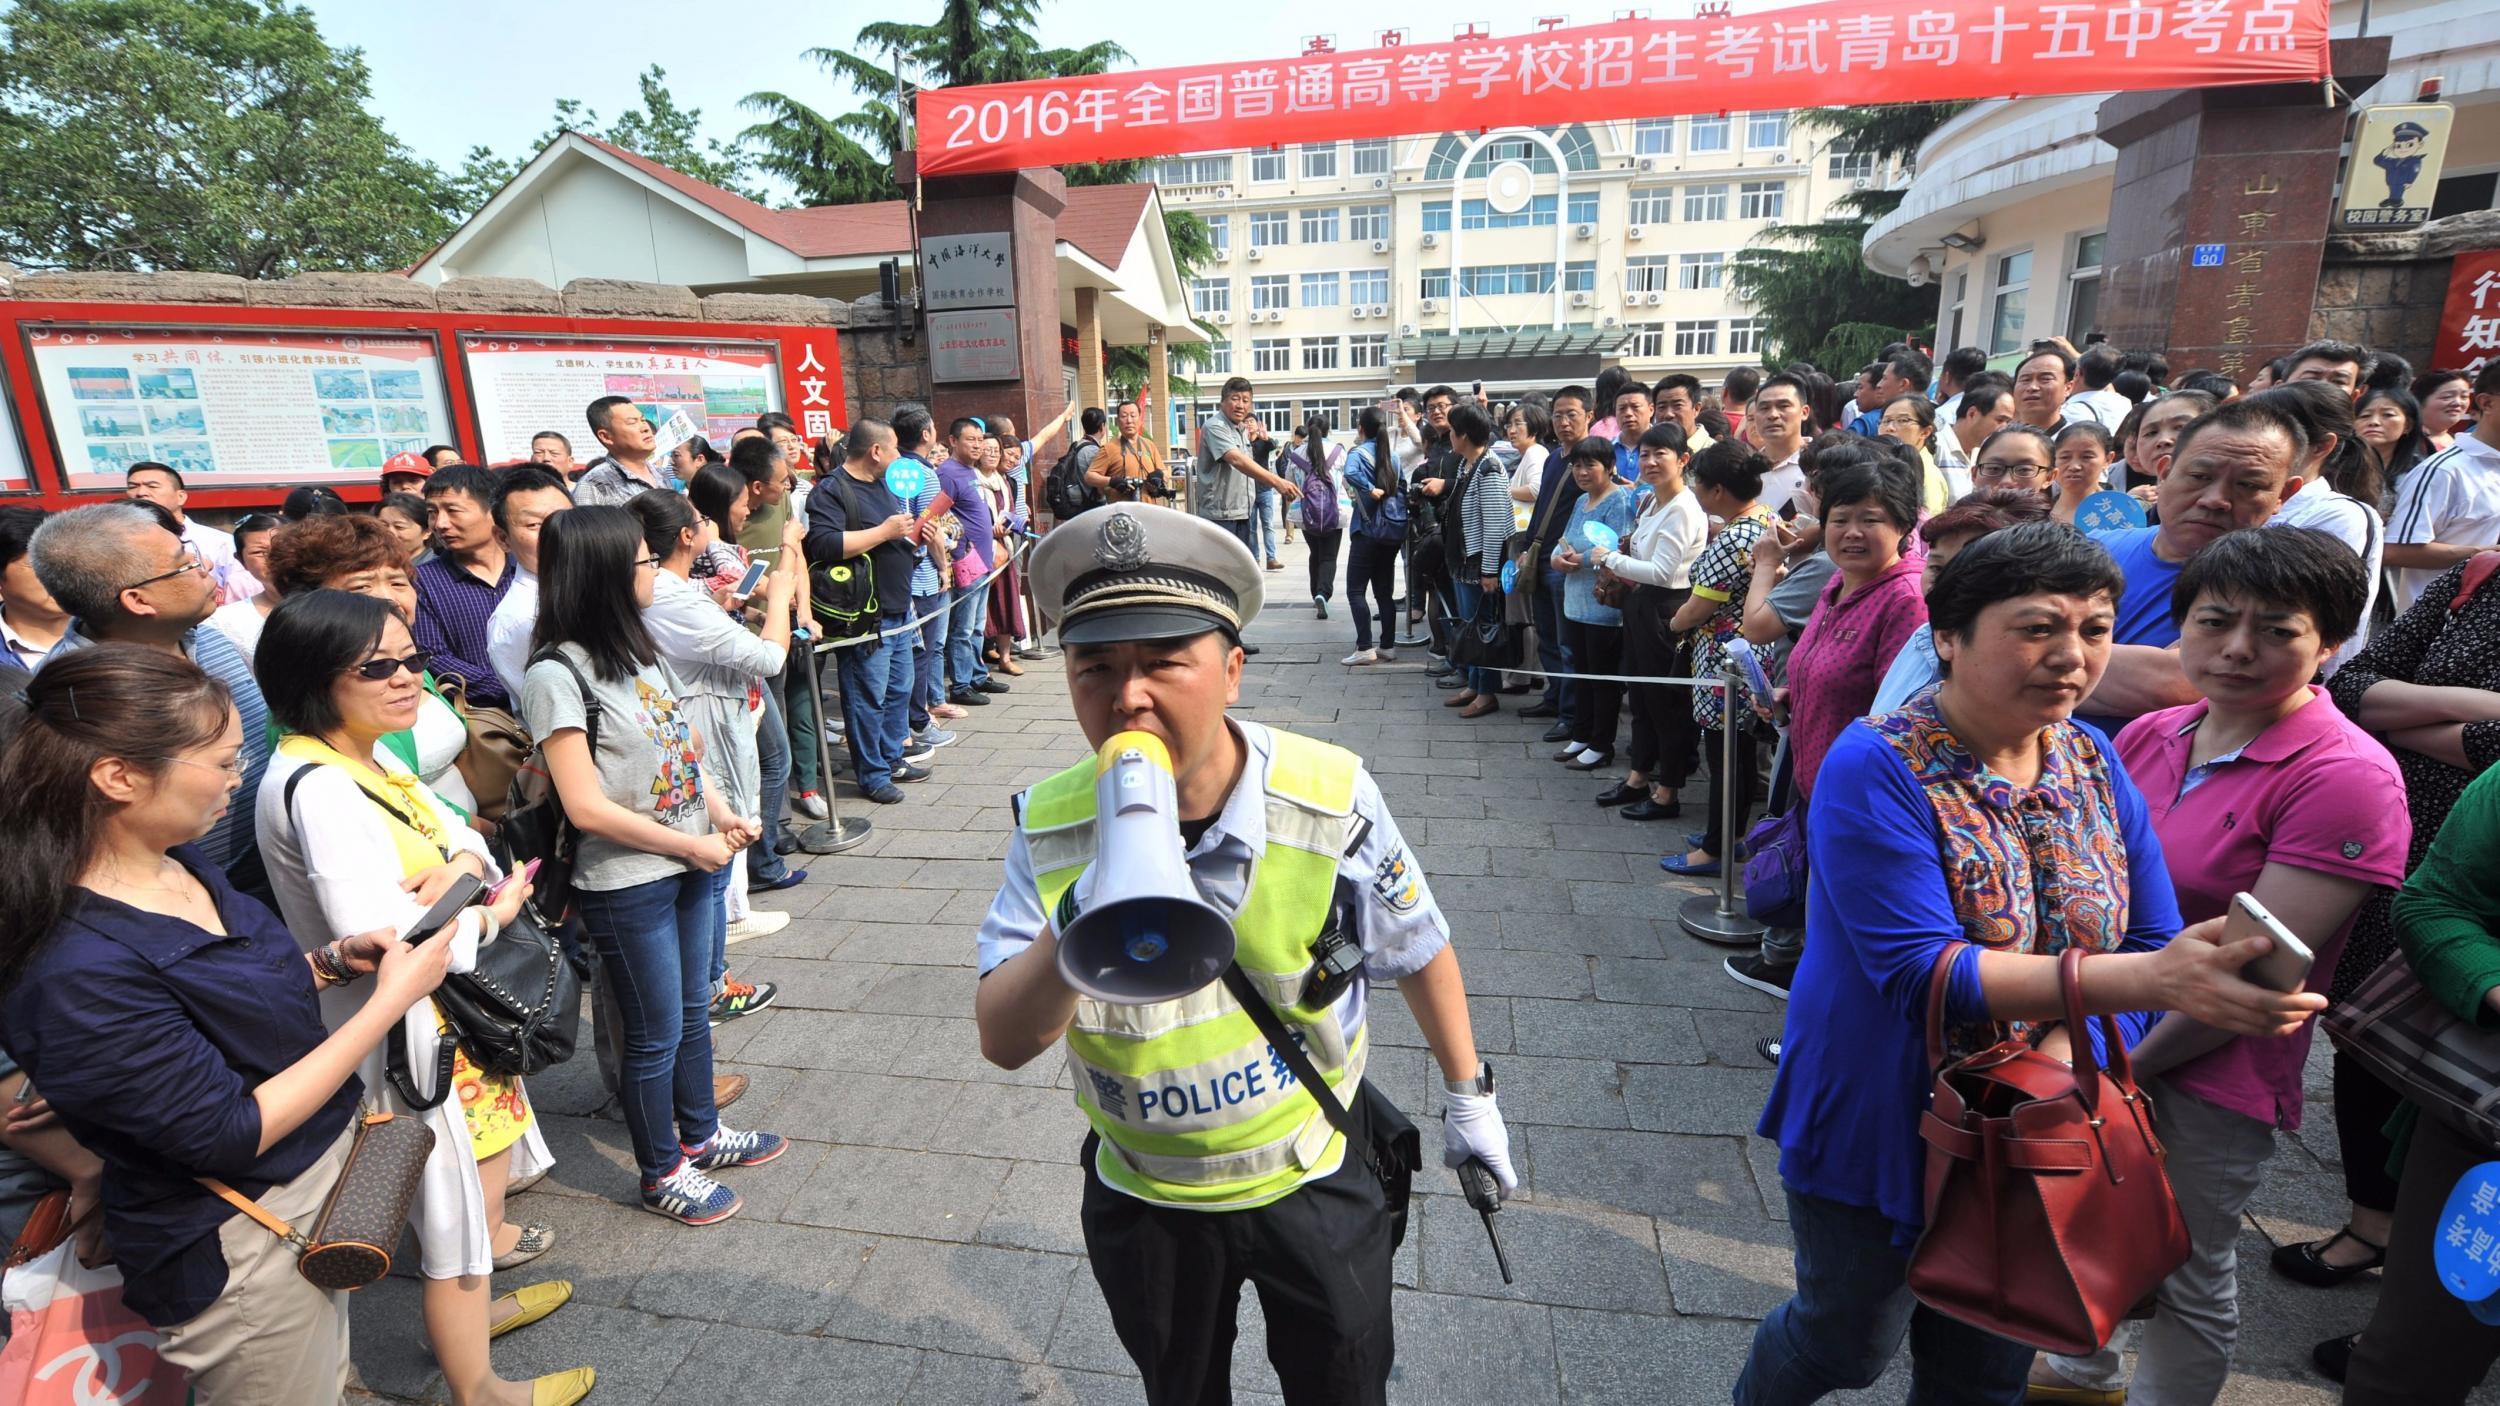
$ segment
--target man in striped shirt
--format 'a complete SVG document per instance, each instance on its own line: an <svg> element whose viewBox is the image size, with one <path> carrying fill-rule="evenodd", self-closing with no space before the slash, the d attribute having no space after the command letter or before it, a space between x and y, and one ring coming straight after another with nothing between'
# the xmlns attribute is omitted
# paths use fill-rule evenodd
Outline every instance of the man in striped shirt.
<svg viewBox="0 0 2500 1406"><path fill-rule="evenodd" d="M2482 368L2472 386L2473 430L2458 433L2452 446L2417 465L2402 479L2388 524L2384 563L2397 572L2397 610L2406 609L2433 579L2459 561L2485 551L2500 550L2500 359Z"/></svg>

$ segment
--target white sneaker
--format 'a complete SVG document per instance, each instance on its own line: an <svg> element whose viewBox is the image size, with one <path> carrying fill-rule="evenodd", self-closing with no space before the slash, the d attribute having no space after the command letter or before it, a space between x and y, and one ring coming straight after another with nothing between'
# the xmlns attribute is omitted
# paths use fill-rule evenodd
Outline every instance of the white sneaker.
<svg viewBox="0 0 2500 1406"><path fill-rule="evenodd" d="M1380 662L1394 662L1396 658L1395 650L1387 646L1382 646L1375 651Z"/></svg>
<svg viewBox="0 0 2500 1406"><path fill-rule="evenodd" d="M1340 664L1350 666L1358 666L1371 665L1378 660L1378 652L1370 648L1356 651L1341 659Z"/></svg>
<svg viewBox="0 0 2500 1406"><path fill-rule="evenodd" d="M725 924L725 940L732 942L743 941L776 933L786 927L791 920L789 913L770 910L752 909L746 917Z"/></svg>
<svg viewBox="0 0 2500 1406"><path fill-rule="evenodd" d="M791 797L791 807L804 817L819 820L826 819L828 812L827 804L820 792L812 791L801 791Z"/></svg>

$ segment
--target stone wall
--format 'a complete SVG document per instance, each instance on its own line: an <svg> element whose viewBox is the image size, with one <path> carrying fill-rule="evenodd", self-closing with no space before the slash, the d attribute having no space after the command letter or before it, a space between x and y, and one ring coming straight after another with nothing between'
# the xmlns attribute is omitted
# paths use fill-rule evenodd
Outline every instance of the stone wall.
<svg viewBox="0 0 2500 1406"><path fill-rule="evenodd" d="M2402 234L2330 237L2309 326L2309 337L2353 341L2404 356L2419 369L2428 369L2455 255L2462 252L2500 247L2500 210L2459 214Z"/></svg>
<svg viewBox="0 0 2500 1406"><path fill-rule="evenodd" d="M382 315L404 312L630 318L708 323L730 322L830 326L840 329L846 422L861 415L887 416L900 400L928 400L925 351L917 340L905 338L909 315L872 295L856 302L810 296L745 293L699 294L685 286L604 279L575 279L559 291L532 280L488 277L455 278L435 286L390 273L310 273L287 279L254 281L213 273L13 273L0 266L0 295L22 300L149 303L360 310Z"/></svg>

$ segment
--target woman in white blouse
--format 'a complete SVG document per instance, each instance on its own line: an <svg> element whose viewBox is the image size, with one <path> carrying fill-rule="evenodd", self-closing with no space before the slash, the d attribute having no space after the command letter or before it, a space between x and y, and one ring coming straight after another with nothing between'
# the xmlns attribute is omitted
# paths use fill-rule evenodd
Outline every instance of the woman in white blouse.
<svg viewBox="0 0 2500 1406"><path fill-rule="evenodd" d="M1511 470L1509 496L1514 506L1515 531L1527 531L1540 490L1549 452L1546 442L1553 438L1552 421L1541 401L1522 401L1506 409L1502 423L1505 438L1519 455Z"/></svg>
<svg viewBox="0 0 2500 1406"><path fill-rule="evenodd" d="M254 669L273 717L285 733L256 797L256 827L272 884L289 927L308 947L367 933L405 934L462 873L490 881L502 877L480 836L409 769L382 738L410 727L421 704L424 661L401 614L375 597L330 590L290 592L268 620ZM427 1334L458 1406L579 1400L592 1375L579 1368L541 1390L494 1375L489 1340L544 1317L570 1300L570 1283L548 1280L490 1299L490 1273L544 1253L554 1240L547 1227L513 1228L502 1217L510 1177L535 1175L552 1163L518 1078L479 1072L455 1046L448 1088L439 1071L450 1038L432 999L410 1007L397 1038L370 1052L359 1071L371 1107L421 1119L436 1135L410 1216L419 1247ZM449 934L452 972L473 971L479 949L516 915L528 889L513 883L484 905L470 907ZM335 1030L353 1016L372 988L363 984L328 987L321 996L325 1021Z"/></svg>
<svg viewBox="0 0 2500 1406"><path fill-rule="evenodd" d="M1620 551L1593 550L1592 556L1607 578L1632 587L1625 605L1624 670L1634 676L1676 676L1684 673L1685 639L1669 623L1690 594L1692 565L1706 545L1709 519L1683 480L1689 456L1685 432L1670 419L1650 426L1638 443L1639 478L1646 492L1632 537ZM1676 792L1698 766L1698 738L1688 688L1679 685L1633 684L1630 688L1632 732L1628 777L1595 797L1601 807L1623 807L1624 818L1642 821L1669 819L1681 814Z"/></svg>

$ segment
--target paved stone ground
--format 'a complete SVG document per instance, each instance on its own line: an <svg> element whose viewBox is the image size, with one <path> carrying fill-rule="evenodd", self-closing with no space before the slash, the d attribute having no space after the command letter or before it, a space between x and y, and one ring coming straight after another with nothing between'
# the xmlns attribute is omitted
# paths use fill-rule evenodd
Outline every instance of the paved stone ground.
<svg viewBox="0 0 2500 1406"><path fill-rule="evenodd" d="M680 1229L638 1210L623 1124L598 1114L598 1080L585 1059L531 1082L559 1167L515 1212L558 1229L560 1248L507 1280L572 1279L575 1304L497 1346L507 1376L596 1364L599 1406L721 1398L743 1403L1142 1401L1082 1257L1075 1155L1084 1128L1055 1055L1011 1074L983 1063L973 1034L972 934L999 880L1012 792L1085 755L1053 660L968 720L906 806L845 805L877 827L860 850L809 860L810 882L774 900L796 918L784 932L733 949L735 971L781 985L777 1006L717 1031L722 1064L754 1081L733 1120L797 1140L776 1164L729 1176L748 1199L742 1216L706 1231ZM1557 767L1533 724L1509 716L1462 723L1440 709L1413 650L1393 666L1341 669L1351 624L1312 619L1298 547L1258 624L1240 714L1348 745L1366 758L1423 862L1461 950L1479 1047L1497 1064L1527 1192L1500 1216L1518 1285L1502 1286L1475 1216L1437 1164L1420 1180L1417 1212L1397 1263L1398 1403L1695 1403L1727 1401L1755 1320L1790 1292L1790 1253L1772 1146L1749 1135L1771 1077L1752 1047L1782 1020L1775 1003L1725 978L1719 949L1684 936L1672 911L1696 886L1667 882L1652 861L1686 826L1626 822L1590 803L1601 782ZM2306 1363L2310 1343L2365 1321L2372 1289L2301 1290L2263 1268L2272 1242L2323 1234L2343 1211L2321 1062L2307 1132L2286 1138L2242 1240L2244 1341L2226 1403L2319 1403L2336 1398ZM395 1277L356 1296L354 1360L367 1389L386 1399L447 1401L423 1338L415 1283ZM1437 1145L1438 1078L1395 992L1376 998L1372 1071ZM1275 1400L1255 1298L1247 1301L1234 1381L1243 1401ZM1906 1359L1870 1391L1834 1400L1900 1401L1907 1388Z"/></svg>

